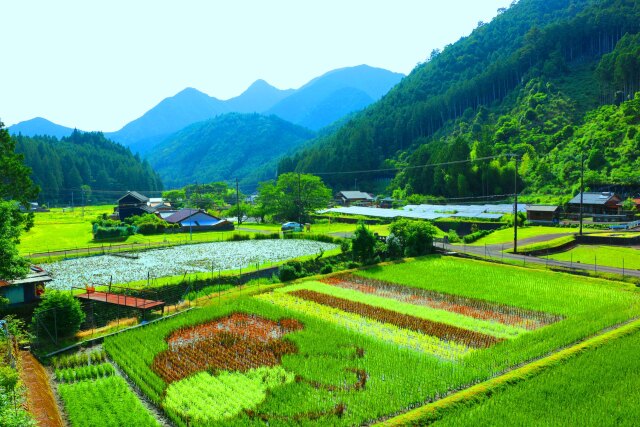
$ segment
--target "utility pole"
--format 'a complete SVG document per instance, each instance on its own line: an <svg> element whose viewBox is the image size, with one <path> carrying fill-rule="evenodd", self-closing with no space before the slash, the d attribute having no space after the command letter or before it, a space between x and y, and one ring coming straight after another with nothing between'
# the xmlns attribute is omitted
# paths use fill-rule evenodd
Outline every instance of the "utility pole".
<svg viewBox="0 0 640 427"><path fill-rule="evenodd" d="M239 226L242 222L241 216L242 217L240 210L239 195L239 187L238 178L236 178L236 196L237 212L238 224Z"/></svg>
<svg viewBox="0 0 640 427"><path fill-rule="evenodd" d="M73 212L74 204L74 193L72 190L71 194L72 198L71 196L71 206Z"/></svg>
<svg viewBox="0 0 640 427"><path fill-rule="evenodd" d="M84 195L84 188L81 188L82 205L82 216L84 219L84 210L85 206Z"/></svg>
<svg viewBox="0 0 640 427"><path fill-rule="evenodd" d="M517 252L517 233L518 211L518 188L517 184L518 178L518 159L517 155L513 155L515 160L514 181L514 240L514 246L513 253L516 254Z"/></svg>
<svg viewBox="0 0 640 427"><path fill-rule="evenodd" d="M585 159L584 156L584 152L583 150L581 157L581 167L580 190L580 202L579 221L580 227L579 231L579 235L582 236L583 234L583 205L584 183L584 163Z"/></svg>
<svg viewBox="0 0 640 427"><path fill-rule="evenodd" d="M301 175L302 174L298 173L298 205L299 223L302 224L302 211L301 192Z"/></svg>

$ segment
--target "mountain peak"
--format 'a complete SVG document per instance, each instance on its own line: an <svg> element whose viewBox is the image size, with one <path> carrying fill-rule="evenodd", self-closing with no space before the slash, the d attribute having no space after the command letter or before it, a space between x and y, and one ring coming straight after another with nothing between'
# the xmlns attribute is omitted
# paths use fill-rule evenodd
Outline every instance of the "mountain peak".
<svg viewBox="0 0 640 427"><path fill-rule="evenodd" d="M35 118L18 123L8 128L9 132L14 135L19 134L26 136L46 135L60 138L68 136L73 132L73 129L56 124L42 117L35 117Z"/></svg>

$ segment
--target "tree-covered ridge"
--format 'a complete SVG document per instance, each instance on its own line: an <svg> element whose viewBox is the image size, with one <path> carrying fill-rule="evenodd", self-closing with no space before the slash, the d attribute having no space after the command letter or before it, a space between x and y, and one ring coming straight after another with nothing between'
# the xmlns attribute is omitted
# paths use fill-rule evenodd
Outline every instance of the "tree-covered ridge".
<svg viewBox="0 0 640 427"><path fill-rule="evenodd" d="M32 180L43 189L39 199L43 203L70 203L73 195L76 205L81 202L81 186L91 186L91 201L96 202L107 201L112 202L128 190L136 190L149 192L162 190L162 182L146 160L142 161L137 155L134 156L128 148L106 139L102 133L96 132L86 133L75 130L70 136L60 139L43 136L34 137L14 136L16 143L16 151L24 155L26 164L32 169ZM90 191L85 187L85 198Z"/></svg>
<svg viewBox="0 0 640 427"><path fill-rule="evenodd" d="M174 188L191 183L232 180L238 178L245 184L251 184L254 189L258 182L275 176L275 170L267 171L268 176L258 176L254 174L256 169L276 159L314 136L312 131L288 122L275 116L265 116L257 114L246 114L230 113L205 121L194 124L169 137L153 149L148 155L149 161L159 173L167 187Z"/></svg>
<svg viewBox="0 0 640 427"><path fill-rule="evenodd" d="M512 152L527 156L522 166L529 168L552 148L572 135L573 128L581 124L586 112L603 103L616 101L616 92L632 86L634 64L626 53L621 60L614 47L637 46L636 39L624 34L636 34L640 29L640 6L637 1L621 0L520 0L488 24L482 24L469 36L448 47L442 52L433 52L429 61L419 66L383 99L355 117L333 134L319 138L312 146L281 162L281 173L292 170L311 172L344 171L419 164L468 158L472 152L490 155ZM493 167L483 166L484 171L459 175L453 167L432 183L420 183L426 191L439 195L496 194L513 190L500 176L506 173L506 161L495 161ZM326 179L333 187L353 184L353 176L333 175ZM601 57L613 51L612 67L598 66ZM359 182L376 178L380 176L359 176ZM435 144L432 148L419 148L425 144ZM532 176L528 183L541 180ZM401 185L412 182L396 181ZM485 188L480 193L475 187Z"/></svg>

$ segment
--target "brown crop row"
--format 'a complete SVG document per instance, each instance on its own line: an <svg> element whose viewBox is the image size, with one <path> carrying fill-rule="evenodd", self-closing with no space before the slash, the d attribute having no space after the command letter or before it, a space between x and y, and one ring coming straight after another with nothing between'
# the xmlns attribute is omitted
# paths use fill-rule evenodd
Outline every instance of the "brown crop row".
<svg viewBox="0 0 640 427"><path fill-rule="evenodd" d="M180 380L192 374L206 370L214 374L220 371L238 371L243 372L263 366L274 366L279 364L283 355L294 353L298 350L293 343L282 339L283 334L302 327L299 322L290 319L279 323L266 319L237 313L223 319L176 331L168 339L170 347L156 356L152 364L152 369L168 383Z"/></svg>
<svg viewBox="0 0 640 427"><path fill-rule="evenodd" d="M561 320L561 316L481 300L401 285L389 282L347 274L327 278L322 281L332 285L409 303L457 313L478 319L498 322L507 325L533 330Z"/></svg>
<svg viewBox="0 0 640 427"><path fill-rule="evenodd" d="M428 320L400 313L390 310L344 299L308 290L297 290L288 294L307 300L379 321L439 338L446 341L452 341L476 348L486 348L503 340L498 338L477 332L438 322Z"/></svg>

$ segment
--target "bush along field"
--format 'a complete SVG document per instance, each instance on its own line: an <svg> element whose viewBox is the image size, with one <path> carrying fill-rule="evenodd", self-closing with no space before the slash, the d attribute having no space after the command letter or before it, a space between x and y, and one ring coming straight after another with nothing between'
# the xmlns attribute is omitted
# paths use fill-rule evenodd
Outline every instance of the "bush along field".
<svg viewBox="0 0 640 427"><path fill-rule="evenodd" d="M512 367L540 357L640 314L640 298L633 286L549 272L536 271L469 260L434 256L330 276L314 281L299 282L265 293L191 311L183 315L105 339L104 349L140 390L178 426L291 424L356 425L370 423L438 399L452 392L497 375Z"/></svg>
<svg viewBox="0 0 640 427"><path fill-rule="evenodd" d="M159 427L160 425L144 406L130 388L124 378L117 376L113 365L106 361L106 353L102 350L85 353L78 353L73 355L54 358L52 362L58 387L58 392L63 402L68 421L72 427L116 426L126 426Z"/></svg>

